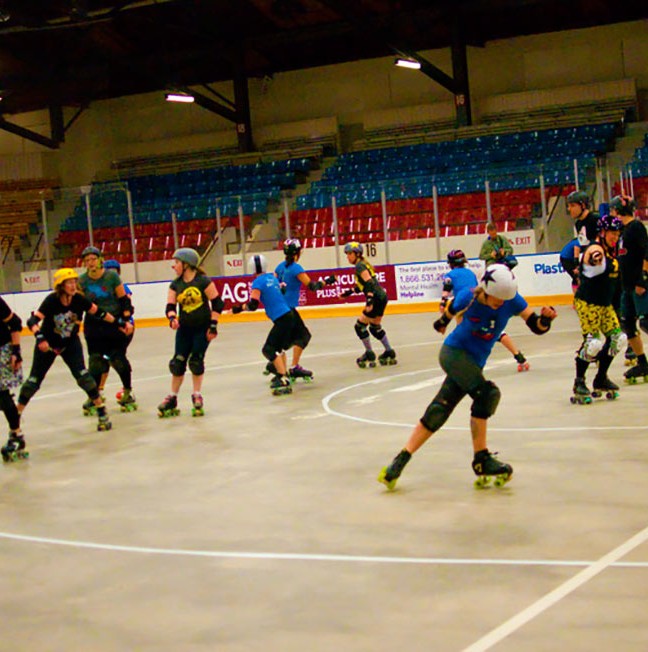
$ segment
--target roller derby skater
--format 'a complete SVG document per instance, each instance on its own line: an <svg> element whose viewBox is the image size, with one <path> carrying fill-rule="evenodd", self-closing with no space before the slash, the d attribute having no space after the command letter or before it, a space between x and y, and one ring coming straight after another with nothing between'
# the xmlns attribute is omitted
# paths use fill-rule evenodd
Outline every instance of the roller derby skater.
<svg viewBox="0 0 648 652"><path fill-rule="evenodd" d="M204 377L206 352L210 344L217 336L217 325L224 306L223 301L213 282L199 266L200 260L198 252L189 248L180 248L174 252L172 268L176 275L169 288L165 313L170 327L175 333L175 344L173 356L169 363L169 369L171 373L171 392L158 407L159 417L177 416L181 412L178 408L177 397L188 367L192 377L192 415L196 408L193 396L200 396Z"/></svg>
<svg viewBox="0 0 648 652"><path fill-rule="evenodd" d="M27 327L35 335L35 345L32 366L27 380L22 384L19 395L17 408L20 415L39 389L47 373L58 356L65 362L80 388L84 391L96 410L98 421L97 430L102 431L110 430L112 426L95 380L85 367L83 351L78 333L84 314L89 313L106 322L123 329L125 325L124 321L100 309L86 297L77 290L78 275L74 269L64 268L56 271L54 275L54 291L45 298L38 309L32 313L27 322Z"/></svg>
<svg viewBox="0 0 648 652"><path fill-rule="evenodd" d="M388 301L387 293L379 284L374 267L363 257L363 245L355 241L345 244L344 251L348 261L355 269L355 286L344 291L339 295L346 298L355 293L365 293L365 305L355 325L355 331L365 350L362 356L355 360L359 368L376 367L376 355L372 348L370 334L384 346L384 352L379 358L379 364L384 365L390 365L397 364L396 355L381 324Z"/></svg>
<svg viewBox="0 0 648 652"><path fill-rule="evenodd" d="M4 414L9 427L9 438L5 446L1 450L2 457L5 462L14 461L28 456L20 426L20 415L14 402L12 392L22 383L22 366L21 341L22 321L11 309L2 297L0 297L0 408Z"/></svg>
<svg viewBox="0 0 648 652"><path fill-rule="evenodd" d="M628 338L629 348L635 355L636 365L624 373L624 381L630 384L634 384L641 379L648 383L648 364L640 331L648 334L648 233L643 223L633 215L637 206L632 198L624 196L615 196L610 202L610 212L622 221L623 227L618 249L618 259L620 267L622 288L621 301L621 326Z"/></svg>
<svg viewBox="0 0 648 652"><path fill-rule="evenodd" d="M511 465L500 462L489 453L487 443L487 421L496 411L501 395L499 388L484 377L483 369L499 336L512 316L519 315L534 334L541 335L549 331L556 313L553 308L543 307L539 316L530 308L525 300L517 291L517 281L512 271L504 264L494 264L487 267L477 289L463 288L449 301L443 315L433 323L436 331L444 334L449 323L458 314L463 313L464 317L444 340L439 355L440 364L446 376L439 390L415 427L404 447L389 464L380 471L377 480L391 490L395 489L397 481L413 454L437 431L441 428L462 399L468 394L472 399L470 427L474 455L472 467L480 485L486 484L484 477L495 480L498 485L509 480L513 471Z"/></svg>
<svg viewBox="0 0 648 652"><path fill-rule="evenodd" d="M613 303L618 288L619 276L619 266L615 256L622 224L616 216L608 215L599 219L599 232L594 242L585 247L579 265L579 286L574 297L574 307L579 318L583 340L575 358L576 376L573 395L570 400L574 404L590 404L592 399L604 395L608 398L616 398L618 394L618 386L610 381L607 374L614 356L623 351L627 343L627 337L621 329ZM595 361L598 365L593 387L595 391L588 396L583 392L588 366Z"/></svg>
<svg viewBox="0 0 648 652"><path fill-rule="evenodd" d="M292 394L291 379L287 367L284 353L296 344L302 348L306 347L310 339L310 335L297 311L289 306L275 274L267 272L267 259L261 254L251 256L248 265L255 277L252 283L249 298L245 303L232 305L232 313L236 315L244 311L254 312L263 304L267 316L272 322L272 327L261 350L263 355L273 366L275 370L270 383L270 391L274 395Z"/></svg>

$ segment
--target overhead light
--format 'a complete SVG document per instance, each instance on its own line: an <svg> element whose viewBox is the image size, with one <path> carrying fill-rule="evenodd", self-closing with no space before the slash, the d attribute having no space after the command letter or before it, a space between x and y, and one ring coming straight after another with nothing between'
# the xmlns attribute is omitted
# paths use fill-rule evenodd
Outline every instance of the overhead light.
<svg viewBox="0 0 648 652"><path fill-rule="evenodd" d="M397 58L395 61L395 65L401 67L412 69L421 70L421 64L418 60L402 58Z"/></svg>
<svg viewBox="0 0 648 652"><path fill-rule="evenodd" d="M170 102L189 103L193 103L195 100L194 96L184 93L165 93L165 100Z"/></svg>

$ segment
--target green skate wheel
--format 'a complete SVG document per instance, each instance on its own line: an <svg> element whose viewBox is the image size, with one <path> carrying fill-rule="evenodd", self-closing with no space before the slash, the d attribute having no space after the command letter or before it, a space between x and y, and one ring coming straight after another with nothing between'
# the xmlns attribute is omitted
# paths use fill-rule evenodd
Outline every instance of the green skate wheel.
<svg viewBox="0 0 648 652"><path fill-rule="evenodd" d="M380 472L377 478L378 482L379 482L385 485L389 491L394 491L398 478L395 478L391 480L386 480L386 473L388 467L384 467Z"/></svg>
<svg viewBox="0 0 648 652"><path fill-rule="evenodd" d="M486 488L490 483L491 477L489 476L484 475L482 476L478 476L476 480L474 482L474 486L479 489Z"/></svg>

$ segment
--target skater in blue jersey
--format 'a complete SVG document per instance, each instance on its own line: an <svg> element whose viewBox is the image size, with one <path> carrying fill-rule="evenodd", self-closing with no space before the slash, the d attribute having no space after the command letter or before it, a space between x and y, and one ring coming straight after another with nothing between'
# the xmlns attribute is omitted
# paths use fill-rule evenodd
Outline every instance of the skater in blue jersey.
<svg viewBox="0 0 648 652"><path fill-rule="evenodd" d="M446 375L441 387L412 432L405 446L389 465L380 472L378 480L391 490L411 457L446 421L462 399L468 394L472 400L470 426L474 455L472 467L480 485L486 485L494 476L497 484L502 484L510 479L513 471L511 465L502 463L489 452L487 445L487 419L495 413L501 396L499 388L484 377L483 369L495 343L511 317L518 314L533 333L540 335L548 331L556 314L553 308L544 307L538 316L517 291L517 281L511 270L503 264L488 265L477 289L461 289L448 304L443 315L433 325L438 332L443 333L453 317L462 316L461 320L444 341L439 356L440 364Z"/></svg>
<svg viewBox="0 0 648 652"><path fill-rule="evenodd" d="M290 308L274 274L267 272L267 260L262 254L251 256L249 264L256 277L252 283L249 300L241 305L233 305L232 314L238 314L244 311L256 311L261 303L264 307L267 317L274 323L262 348L262 352L265 358L274 365L276 372L270 384L273 395L292 393L291 383L286 368L283 353L294 345L298 341L307 344L310 337L303 322L294 309Z"/></svg>

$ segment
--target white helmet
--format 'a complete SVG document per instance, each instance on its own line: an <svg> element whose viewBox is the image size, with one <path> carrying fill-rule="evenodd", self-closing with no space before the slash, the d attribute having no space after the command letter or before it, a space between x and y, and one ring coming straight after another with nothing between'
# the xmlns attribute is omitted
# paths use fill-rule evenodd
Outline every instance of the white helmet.
<svg viewBox="0 0 648 652"><path fill-rule="evenodd" d="M518 284L513 272L506 265L499 263L488 265L479 284L484 290L489 295L502 300L509 300L514 298L517 292Z"/></svg>
<svg viewBox="0 0 648 652"><path fill-rule="evenodd" d="M264 255L260 254L256 254L251 256L248 262L248 266L254 274L261 274L267 272L267 260Z"/></svg>

